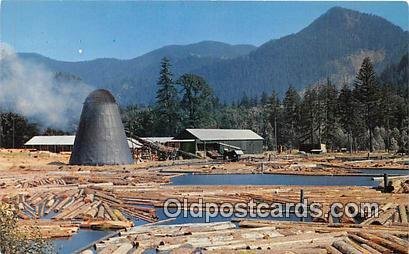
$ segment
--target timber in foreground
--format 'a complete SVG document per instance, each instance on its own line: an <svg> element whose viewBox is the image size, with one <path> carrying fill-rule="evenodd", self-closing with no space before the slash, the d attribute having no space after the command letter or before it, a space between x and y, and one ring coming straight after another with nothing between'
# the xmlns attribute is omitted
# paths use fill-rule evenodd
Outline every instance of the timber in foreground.
<svg viewBox="0 0 409 254"><path fill-rule="evenodd" d="M19 220L17 224L20 229L38 228L43 238L70 237L82 228L119 230L117 234L96 243L90 249L96 248L98 253L140 253L144 250L171 251L185 250L189 253L199 249L208 252L225 253L229 251L249 250L262 250L266 252L319 253L406 253L409 233L408 215L409 191L407 177L390 177L390 184L393 188L386 193L382 187L376 188L361 186L296 186L274 185L255 186L243 185L183 185L171 185L172 179L190 171L196 174L247 173L260 174L355 175L368 169L398 169L407 170L407 158L383 155L367 160L352 159L344 155L330 154L307 157L302 155L278 156L271 160L271 156L252 158L239 162L216 163L200 160L149 162L130 165L94 166L68 165L68 155L45 152L31 152L27 150L1 150L0 163L0 195L2 202L13 205ZM324 212L333 202L377 202L380 206L380 216L376 218L358 216L354 218L342 217L338 220L326 215L309 222L258 220L239 220L237 224L226 222L205 224L159 225L163 223L172 224L171 220L161 221L156 212L170 198L182 199L187 198L189 202L195 202L200 198L207 202L221 203L226 202L234 203L251 201L287 203L299 201L301 188L307 201L324 203ZM144 226L132 226L139 221L149 222Z"/></svg>

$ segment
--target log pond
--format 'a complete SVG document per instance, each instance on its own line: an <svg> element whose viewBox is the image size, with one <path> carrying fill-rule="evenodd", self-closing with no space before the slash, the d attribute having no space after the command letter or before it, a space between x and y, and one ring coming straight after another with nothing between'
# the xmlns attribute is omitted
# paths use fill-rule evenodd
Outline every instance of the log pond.
<svg viewBox="0 0 409 254"><path fill-rule="evenodd" d="M407 175L409 170L364 170L361 176L315 176L295 175L273 174L237 174L215 175L191 174L187 174L176 177L172 179L172 185L287 185L310 186L376 186L378 183L372 180L373 177L380 176L384 173L391 175ZM56 252L62 254L67 254L83 248L93 242L112 233L112 231L98 231L81 229L77 234L69 238L52 240ZM170 224L195 223L204 222L204 218L195 218L191 217L185 218L181 215L174 220L165 223ZM160 220L168 219L161 208L156 211ZM234 218L224 218L219 216L212 219L210 222L227 221ZM288 218L265 218L275 220L300 220L293 215ZM134 220L134 225L144 225L146 222L139 220Z"/></svg>

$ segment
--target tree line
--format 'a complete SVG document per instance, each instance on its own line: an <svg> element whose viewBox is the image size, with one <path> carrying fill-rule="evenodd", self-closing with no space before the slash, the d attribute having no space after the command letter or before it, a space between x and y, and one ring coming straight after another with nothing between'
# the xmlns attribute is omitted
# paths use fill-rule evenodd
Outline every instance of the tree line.
<svg viewBox="0 0 409 254"><path fill-rule="evenodd" d="M0 148L19 148L23 147L24 143L34 136L39 135L69 135L70 133L65 131L53 129L54 128L42 128L36 123L31 121L22 115L12 112L2 112L0 108Z"/></svg>

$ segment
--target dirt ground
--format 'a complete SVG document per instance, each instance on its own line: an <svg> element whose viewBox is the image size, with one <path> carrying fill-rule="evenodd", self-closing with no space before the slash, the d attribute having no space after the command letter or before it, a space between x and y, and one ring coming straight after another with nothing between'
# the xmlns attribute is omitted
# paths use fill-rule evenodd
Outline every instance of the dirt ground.
<svg viewBox="0 0 409 254"><path fill-rule="evenodd" d="M275 155L270 153L266 153L261 156L246 156L239 162L225 162L206 160L151 161L146 161L124 166L72 166L68 164L70 153L53 153L45 151L31 151L27 149L0 149L0 171L23 169L50 170L60 170L68 167L71 169L80 168L89 170L118 169L156 169L161 172L176 173L228 174L268 173L285 174L342 175L347 175L356 174L358 170L364 171L366 169L398 169L409 170L409 156L398 156L385 153L374 153L370 155L369 160L367 153L358 153L350 155L344 153L316 155L289 154Z"/></svg>

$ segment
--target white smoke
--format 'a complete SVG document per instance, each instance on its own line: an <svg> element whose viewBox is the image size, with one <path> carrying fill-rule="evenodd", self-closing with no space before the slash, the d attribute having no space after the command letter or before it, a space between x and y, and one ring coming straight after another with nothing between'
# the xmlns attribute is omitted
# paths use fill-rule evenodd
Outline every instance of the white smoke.
<svg viewBox="0 0 409 254"><path fill-rule="evenodd" d="M89 92L93 89L79 80L75 80L60 78L56 78L56 74L37 63L26 61L20 58L9 45L0 42L0 110L5 111L10 111L24 115L29 119L37 122L43 127L51 127L66 130L72 129L72 119L78 119L81 112L82 103Z"/></svg>

